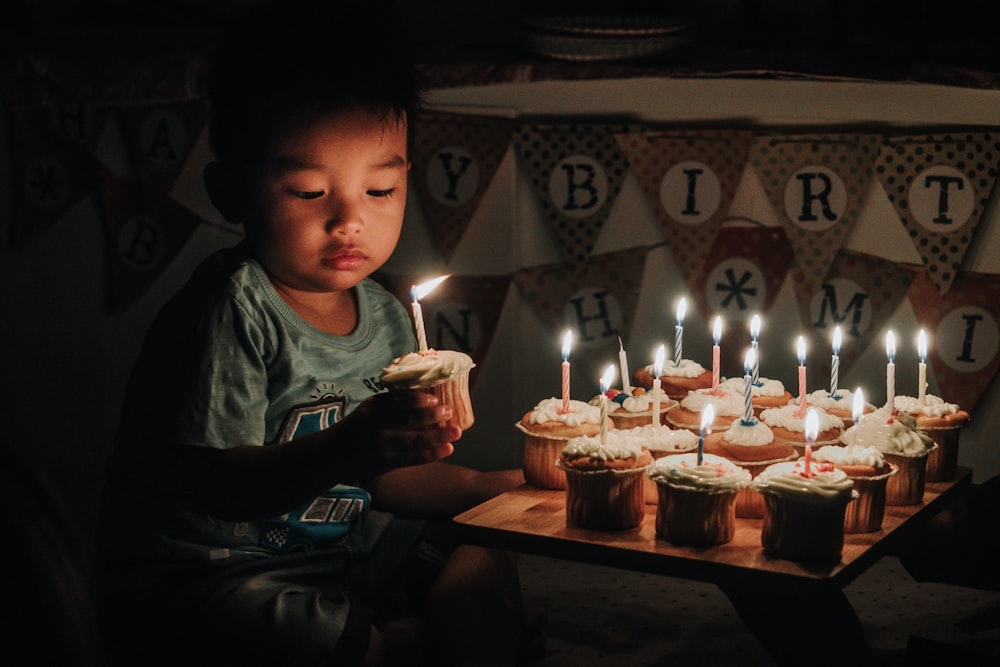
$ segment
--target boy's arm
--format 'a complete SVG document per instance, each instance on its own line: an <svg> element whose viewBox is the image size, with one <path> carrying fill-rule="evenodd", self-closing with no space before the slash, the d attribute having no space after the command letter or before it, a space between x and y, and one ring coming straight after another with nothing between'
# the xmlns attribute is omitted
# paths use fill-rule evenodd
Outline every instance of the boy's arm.
<svg viewBox="0 0 1000 667"><path fill-rule="evenodd" d="M519 469L484 472L442 461L434 461L426 464L391 470L379 476L372 485L373 507L400 515L424 518L450 518L493 497L524 483L523 472Z"/></svg>

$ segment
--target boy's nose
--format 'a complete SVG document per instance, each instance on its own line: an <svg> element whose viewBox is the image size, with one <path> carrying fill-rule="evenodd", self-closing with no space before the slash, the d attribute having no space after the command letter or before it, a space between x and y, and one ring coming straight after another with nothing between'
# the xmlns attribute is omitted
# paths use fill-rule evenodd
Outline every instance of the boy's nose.
<svg viewBox="0 0 1000 667"><path fill-rule="evenodd" d="M331 209L328 214L328 221L327 225L329 232L342 235L349 235L359 232L363 226L363 220L360 207L352 202L346 201L342 201L336 203Z"/></svg>

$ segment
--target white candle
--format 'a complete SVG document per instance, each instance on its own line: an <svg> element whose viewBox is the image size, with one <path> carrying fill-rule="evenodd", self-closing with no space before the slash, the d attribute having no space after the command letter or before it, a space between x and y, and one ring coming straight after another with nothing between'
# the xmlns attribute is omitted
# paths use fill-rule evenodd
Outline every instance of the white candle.
<svg viewBox="0 0 1000 667"><path fill-rule="evenodd" d="M661 382L660 377L665 359L665 347L661 344L657 349L654 358L653 376L654 375L652 394L653 394L652 403L652 425L656 426L660 424Z"/></svg>
<svg viewBox="0 0 1000 667"><path fill-rule="evenodd" d="M614 379L614 365L609 365L600 379L600 436L601 444L604 445L606 441L608 405L607 391Z"/></svg>
<svg viewBox="0 0 1000 667"><path fill-rule="evenodd" d="M886 381L887 400L886 404L890 410L894 409L894 395L895 391L894 384L895 379L894 375L895 339L894 333L890 330L886 336L886 350L887 358Z"/></svg>
<svg viewBox="0 0 1000 667"><path fill-rule="evenodd" d="M620 370L622 378L623 392L627 394L631 394L631 388L629 378L629 374L627 362L627 356L623 346L621 338L619 336L619 360Z"/></svg>
<svg viewBox="0 0 1000 667"><path fill-rule="evenodd" d="M811 466L812 446L818 434L818 423L819 425L818 415L815 408L810 408L805 418L805 433L806 441L804 463L805 475L809 477L813 476Z"/></svg>
<svg viewBox="0 0 1000 667"><path fill-rule="evenodd" d="M755 314L751 319L750 324L751 344L755 352L754 361L754 365L752 371L752 382L756 385L759 381L759 355L757 354L758 342L758 338L761 327L761 320L760 316Z"/></svg>
<svg viewBox="0 0 1000 667"><path fill-rule="evenodd" d="M756 354L755 350L751 347L747 351L744 362L744 389L745 397L744 416L743 420L747 423L751 423L753 418L752 397L752 370L754 366Z"/></svg>
<svg viewBox="0 0 1000 667"><path fill-rule="evenodd" d="M683 323L686 313L686 299L682 297L678 305L677 310L675 332L675 341L674 358L675 366L680 366L682 358L683 328Z"/></svg>
<svg viewBox="0 0 1000 667"><path fill-rule="evenodd" d="M799 403L799 417L804 416L807 408L807 379L805 362L806 356L806 352L805 341L803 337L799 336L796 343L797 356L799 363L798 369Z"/></svg>
<svg viewBox="0 0 1000 667"><path fill-rule="evenodd" d="M562 349L562 388L562 402L561 411L564 415L569 412L570 390L570 370L569 355L572 342L572 332L568 330L564 333Z"/></svg>
<svg viewBox="0 0 1000 667"><path fill-rule="evenodd" d="M864 398L862 390L860 388L856 388L853 395L852 404L852 417L854 424L858 424L862 420L864 413Z"/></svg>
<svg viewBox="0 0 1000 667"><path fill-rule="evenodd" d="M719 391L718 387L720 379L720 344L722 328L722 321L721 316L716 316L713 325L713 345L712 356L713 360L712 383L712 393L718 395Z"/></svg>
<svg viewBox="0 0 1000 667"><path fill-rule="evenodd" d="M834 398L838 390L839 378L839 364L840 366L839 354L842 342L842 332L840 326L836 326L833 335L830 386L830 396Z"/></svg>
<svg viewBox="0 0 1000 667"><path fill-rule="evenodd" d="M918 368L918 400L920 405L924 404L926 400L926 369L927 347L927 336L925 331L921 329L918 334L918 355L919 359Z"/></svg>
<svg viewBox="0 0 1000 667"><path fill-rule="evenodd" d="M445 275L420 284L411 286L411 293L412 307L415 330L418 342L418 352L423 353L428 351L426 336L421 307L418 301L426 296L450 275Z"/></svg>
<svg viewBox="0 0 1000 667"><path fill-rule="evenodd" d="M706 435L711 433L711 427L714 420L715 409L713 404L708 404L703 408L700 430L700 434L698 443L697 458L697 465L702 465L703 457L704 439Z"/></svg>

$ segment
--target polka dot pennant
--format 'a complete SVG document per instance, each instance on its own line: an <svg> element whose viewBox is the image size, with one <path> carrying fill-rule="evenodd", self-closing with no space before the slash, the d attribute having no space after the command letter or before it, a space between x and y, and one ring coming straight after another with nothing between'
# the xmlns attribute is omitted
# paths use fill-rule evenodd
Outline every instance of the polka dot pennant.
<svg viewBox="0 0 1000 667"><path fill-rule="evenodd" d="M893 137L884 138L876 163L875 171L923 261L930 278L942 294L946 294L960 267L994 187L1000 153L1000 136L987 133L957 133L951 134Z"/></svg>
<svg viewBox="0 0 1000 667"><path fill-rule="evenodd" d="M842 250L837 255L824 280L816 289L809 290L797 271L792 277L804 327L811 338L810 348L816 350L830 350L830 354L817 354L815 363L810 362L810 370L816 372L818 377L826 377L830 371L833 329L840 325L843 337L839 355L842 372L847 371L875 339L905 297L917 267L902 266L879 257Z"/></svg>
<svg viewBox="0 0 1000 667"><path fill-rule="evenodd" d="M615 140L615 133L625 131L624 126L612 126L579 124L557 125L526 125L516 128L514 139L520 160L539 198L546 217L568 259L578 265L587 261L610 211L618 196L628 168L627 160Z"/></svg>
<svg viewBox="0 0 1000 667"><path fill-rule="evenodd" d="M971 413L981 397L986 393L1000 367L1000 276L960 272L955 276L946 295L941 294L928 271L923 271L913 281L908 296L916 315L918 326L925 329L929 337L928 358L937 387L930 386L928 390L949 402L955 403Z"/></svg>
<svg viewBox="0 0 1000 667"><path fill-rule="evenodd" d="M741 180L754 134L748 131L719 129L715 130L674 129L659 131L639 131L615 136L628 160L631 169L662 226L677 262L689 282L699 273L707 258Z"/></svg>
<svg viewBox="0 0 1000 667"><path fill-rule="evenodd" d="M569 262L524 269L514 274L514 280L524 298L532 307L543 322L554 330L568 326L577 331L577 344L587 348L603 347L618 349L618 337L628 338L641 286L647 252L646 248L635 248L592 256L585 264L577 266Z"/></svg>
<svg viewBox="0 0 1000 667"><path fill-rule="evenodd" d="M808 289L812 292L820 285L855 222L862 198L870 184L881 135L863 134L760 136L751 151L750 162L756 171L795 252L795 263Z"/></svg>
<svg viewBox="0 0 1000 667"><path fill-rule="evenodd" d="M414 124L414 142L412 159L413 180L435 242L445 261L449 261L459 243L491 182L510 144L512 124L509 120L481 116L435 113L423 113L418 116Z"/></svg>

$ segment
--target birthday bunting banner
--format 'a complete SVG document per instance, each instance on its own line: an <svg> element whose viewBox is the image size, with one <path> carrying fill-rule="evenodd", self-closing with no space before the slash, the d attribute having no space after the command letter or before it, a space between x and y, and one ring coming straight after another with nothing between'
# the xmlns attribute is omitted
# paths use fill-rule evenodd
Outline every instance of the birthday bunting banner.
<svg viewBox="0 0 1000 667"><path fill-rule="evenodd" d="M988 389L1000 366L1000 276L960 272L952 281L946 295L942 295L933 277L922 271L913 281L909 291L909 300L913 306L919 326L925 329L929 335L928 355L938 387L935 393L948 402L955 403L970 413Z"/></svg>
<svg viewBox="0 0 1000 667"><path fill-rule="evenodd" d="M827 273L826 279L813 291L808 291L803 284L795 284L800 313L811 341L810 348L816 350L830 350L830 355L819 354L815 364L810 363L810 368L824 376L830 372L834 328L840 326L842 338L839 354L841 374L850 368L888 322L898 306L902 303L913 280L915 267L908 267L871 255L841 250Z"/></svg>
<svg viewBox="0 0 1000 667"><path fill-rule="evenodd" d="M750 161L756 171L795 252L795 280L804 284L806 291L814 291L822 282L855 222L862 198L870 184L881 136L872 134L825 134L760 137L752 148Z"/></svg>
<svg viewBox="0 0 1000 667"><path fill-rule="evenodd" d="M134 180L144 188L152 200L168 195L205 125L207 117L207 108L203 100L194 99L122 106L119 114L126 151L131 161Z"/></svg>
<svg viewBox="0 0 1000 667"><path fill-rule="evenodd" d="M480 368L488 353L504 307L511 279L510 275L451 275L420 302L428 346L435 349L447 349L465 352ZM395 275L387 277L383 284L407 305L411 303L411 287L424 280L426 276ZM475 368L470 376L470 383L474 383L478 375Z"/></svg>
<svg viewBox="0 0 1000 667"><path fill-rule="evenodd" d="M615 139L615 134L628 130L624 126L569 124L565 125L522 125L515 130L514 141L521 162L539 198L545 215L568 259L579 266L587 262L605 221L618 196L628 169L628 163Z"/></svg>
<svg viewBox="0 0 1000 667"><path fill-rule="evenodd" d="M434 238L446 262L450 260L491 182L511 142L512 122L505 119L481 116L434 113L419 114L414 124L414 145L412 158L414 182Z"/></svg>
<svg viewBox="0 0 1000 667"><path fill-rule="evenodd" d="M675 259L688 281L693 281L704 265L741 180L754 135L750 131L730 130L671 129L660 131L643 131L615 135L647 200L664 230Z"/></svg>
<svg viewBox="0 0 1000 667"><path fill-rule="evenodd" d="M893 137L884 139L876 163L876 173L922 259L931 279L942 295L947 294L965 256L995 185L1000 147L1000 135L985 133L956 133L950 134Z"/></svg>
<svg viewBox="0 0 1000 667"><path fill-rule="evenodd" d="M94 147L104 127L107 112L101 107L86 104L85 106L42 107L10 109L7 118L12 158L11 166L13 218L11 232L12 245L20 245L61 218L67 211L94 191L97 163L93 156Z"/></svg>

